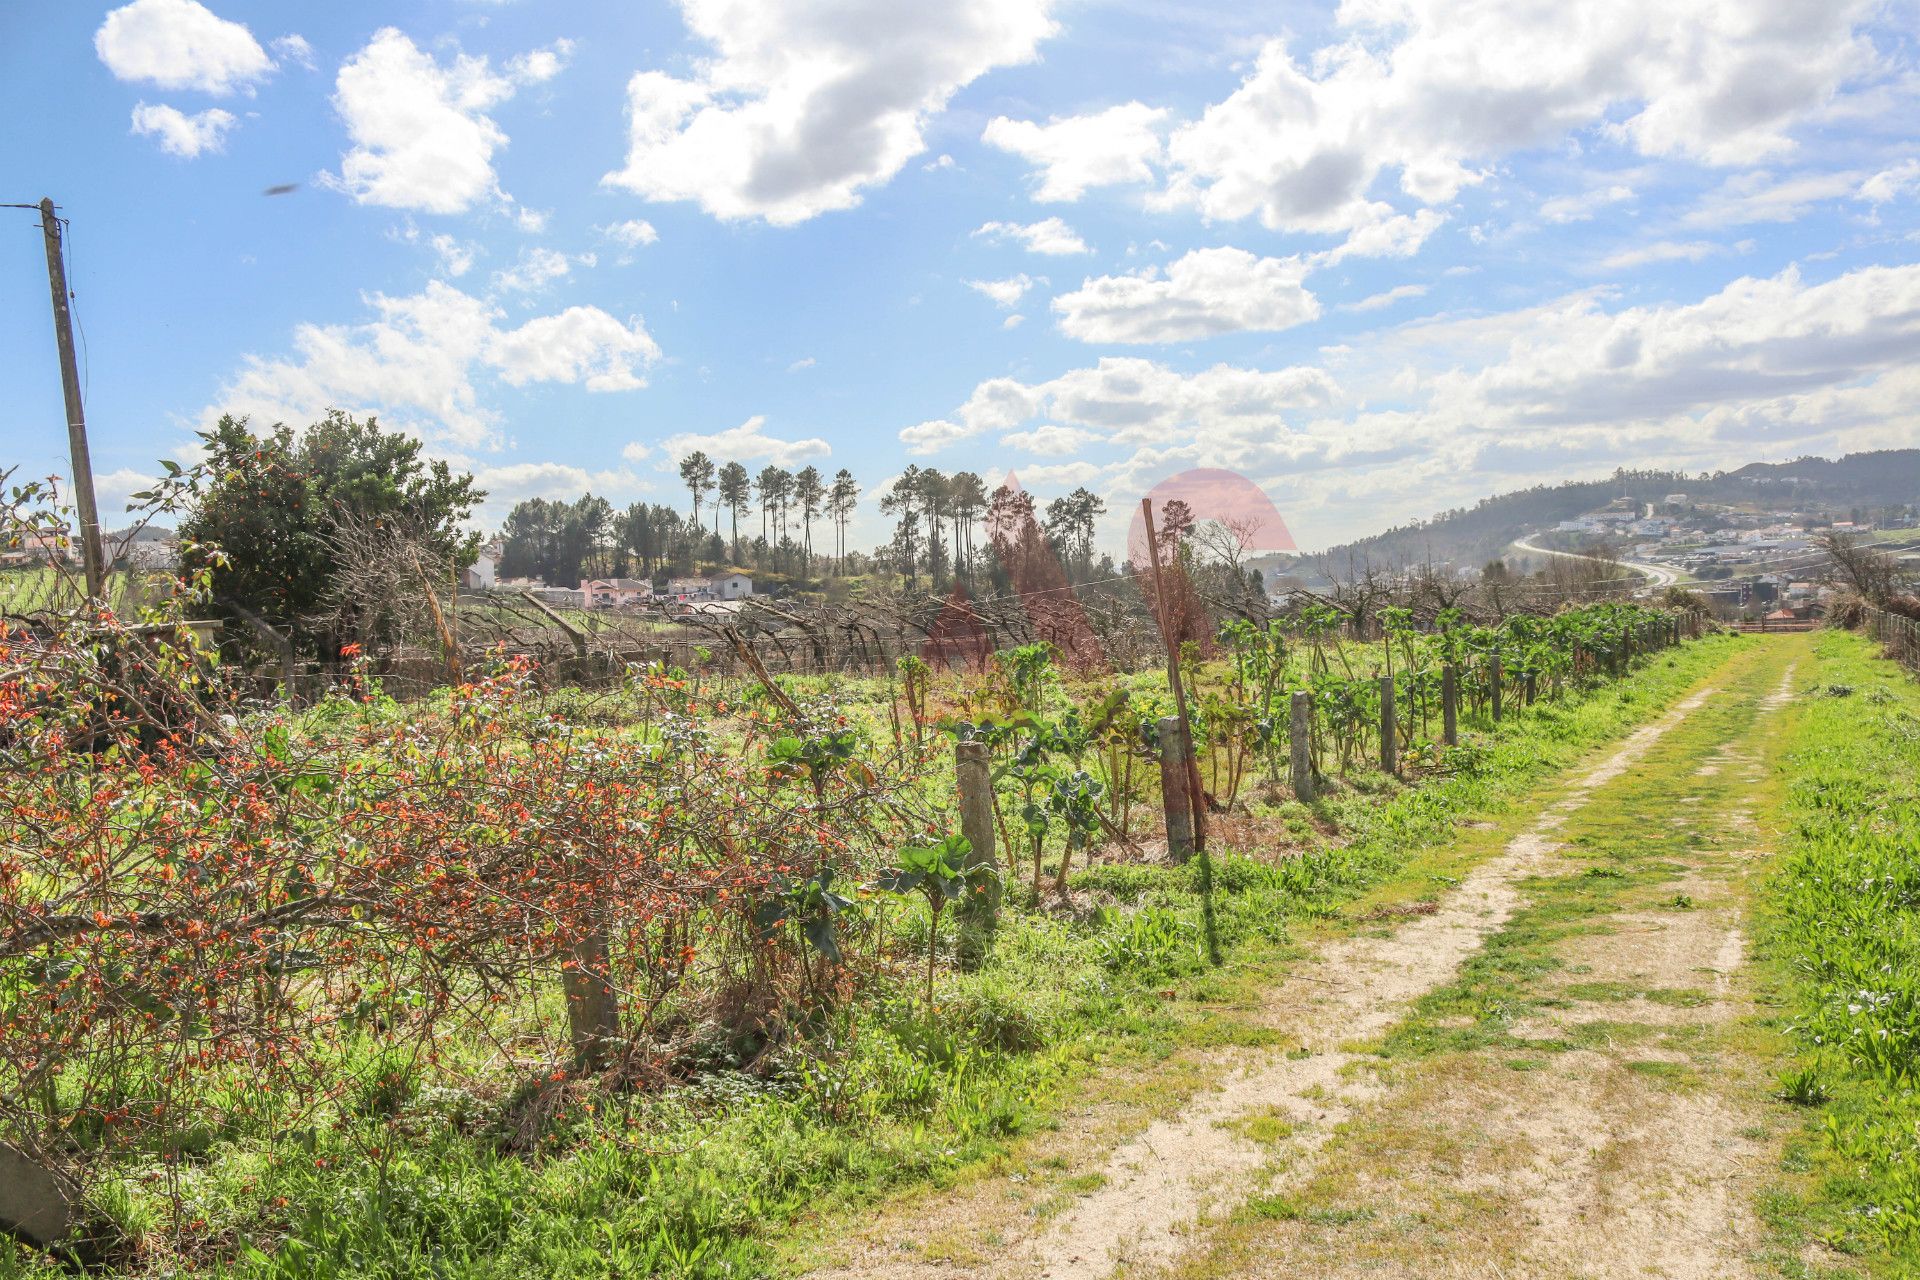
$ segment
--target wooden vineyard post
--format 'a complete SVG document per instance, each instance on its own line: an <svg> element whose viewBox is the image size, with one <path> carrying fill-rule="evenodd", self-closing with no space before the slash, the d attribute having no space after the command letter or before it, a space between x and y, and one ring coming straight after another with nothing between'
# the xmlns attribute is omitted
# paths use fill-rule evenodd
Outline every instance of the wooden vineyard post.
<svg viewBox="0 0 1920 1280"><path fill-rule="evenodd" d="M1195 837L1193 811L1187 773L1190 748L1178 717L1164 717L1156 720L1156 730L1169 858L1176 864L1184 864L1195 853Z"/></svg>
<svg viewBox="0 0 1920 1280"><path fill-rule="evenodd" d="M1443 665L1441 690L1442 710L1442 739L1445 746L1452 747L1458 745L1458 731L1457 727L1458 705L1457 675L1454 667L1451 663Z"/></svg>
<svg viewBox="0 0 1920 1280"><path fill-rule="evenodd" d="M978 742L962 742L956 745L955 766L962 835L970 842L965 866L972 874L958 909L960 924L960 960L963 968L976 968L984 958L997 922L1002 886L996 854L991 772L986 745Z"/></svg>
<svg viewBox="0 0 1920 1280"><path fill-rule="evenodd" d="M1178 641L1168 630L1168 604L1160 563L1159 541L1154 522L1151 499L1143 499L1141 505L1151 566L1160 631L1167 658L1167 674L1174 701L1188 784L1187 789L1192 850L1198 859L1203 931L1209 962L1217 966L1221 961L1214 907L1212 865L1206 844L1205 794L1196 757L1184 688L1180 676ZM1173 833L1169 830L1169 846L1171 851ZM1166 752L1162 749L1163 769Z"/></svg>
<svg viewBox="0 0 1920 1280"><path fill-rule="evenodd" d="M619 1011L617 995L608 980L609 958L608 939L604 929L596 927L569 950L563 980L575 1068L584 1072L597 1071L606 1064L608 1046L619 1037Z"/></svg>
<svg viewBox="0 0 1920 1280"><path fill-rule="evenodd" d="M1311 695L1305 691L1295 691L1290 698L1290 781L1295 798L1304 804L1313 798L1313 784L1311 774Z"/></svg>
<svg viewBox="0 0 1920 1280"><path fill-rule="evenodd" d="M1382 771L1389 774L1397 773L1397 736L1394 677L1382 675L1379 680L1380 714L1380 758Z"/></svg>
<svg viewBox="0 0 1920 1280"><path fill-rule="evenodd" d="M1496 656L1490 659L1490 701L1492 721L1497 724L1502 720L1502 667L1500 659Z"/></svg>

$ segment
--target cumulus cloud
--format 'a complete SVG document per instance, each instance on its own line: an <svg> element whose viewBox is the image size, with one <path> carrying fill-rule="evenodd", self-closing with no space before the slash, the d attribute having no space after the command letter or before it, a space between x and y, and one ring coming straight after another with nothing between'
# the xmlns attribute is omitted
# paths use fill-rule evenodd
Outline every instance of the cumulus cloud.
<svg viewBox="0 0 1920 1280"><path fill-rule="evenodd" d="M1031 253L1056 256L1066 256L1090 253L1091 249L1073 228L1057 217L1050 217L1031 224L1021 224L1005 221L992 221L984 224L972 233L976 237L984 237L995 242L1016 242Z"/></svg>
<svg viewBox="0 0 1920 1280"><path fill-rule="evenodd" d="M148 83L167 90L195 90L219 96L250 90L273 70L275 65L245 25L221 18L196 0L135 0L109 12L95 36L94 47L102 63L120 80Z"/></svg>
<svg viewBox="0 0 1920 1280"><path fill-rule="evenodd" d="M596 259L590 253L573 259L555 250L539 246L524 250L515 266L495 273L492 280L496 288L516 292L536 292L554 281L569 276L576 262L586 266L595 265Z"/></svg>
<svg viewBox="0 0 1920 1280"><path fill-rule="evenodd" d="M1022 273L1009 278L994 280L964 280L966 286L989 298L1002 309L1010 309L1018 305L1027 292L1037 284L1046 282L1044 277L1037 279Z"/></svg>
<svg viewBox="0 0 1920 1280"><path fill-rule="evenodd" d="M1190 438L1198 431L1214 431L1230 425L1246 433L1283 433L1289 413L1328 402L1337 386L1323 370L1298 366L1266 371L1219 364L1189 375L1142 357L1104 357L1094 367L1078 369L1035 384L1004 376L982 382L952 416L904 428L898 435L913 453L925 455L963 439L991 432L1007 432L1039 419L1056 428L1077 428L1117 443L1158 447L1171 438Z"/></svg>
<svg viewBox="0 0 1920 1280"><path fill-rule="evenodd" d="M163 151L185 158L193 158L205 152L223 150L226 133L236 124L236 118L229 112L215 108L188 115L169 105L140 102L134 106L131 117L131 132L137 135L155 137Z"/></svg>
<svg viewBox="0 0 1920 1280"><path fill-rule="evenodd" d="M685 79L657 71L638 72L628 83L629 145L626 163L604 180L654 201L692 201L722 219L760 218L782 226L857 204L863 190L888 181L924 149L923 126L959 89L995 67L1030 61L1055 29L1048 0L981 0L965 4L906 4L872 0L825 6L794 0L678 0L689 33L715 50Z"/></svg>
<svg viewBox="0 0 1920 1280"><path fill-rule="evenodd" d="M1011 432L999 437L1003 446L1039 456L1066 456L1076 453L1098 441L1100 437L1091 432L1078 428L1047 424L1024 432Z"/></svg>
<svg viewBox="0 0 1920 1280"><path fill-rule="evenodd" d="M431 439L473 448L498 442L499 414L482 403L480 380L491 377L514 387L536 382L582 384L590 391L629 390L645 385L639 372L659 358L660 350L637 317L624 323L595 307L576 307L511 328L501 326L502 312L493 304L435 280L420 293L399 298L375 293L364 299L374 316L359 324L303 324L295 330L289 357L251 357L205 413L208 419L224 412L251 414L261 422L308 423L330 407L378 413Z"/></svg>
<svg viewBox="0 0 1920 1280"><path fill-rule="evenodd" d="M1280 331L1319 317L1320 305L1302 283L1310 268L1300 257L1264 258L1234 246L1194 250L1161 269L1151 267L1135 274L1087 279L1078 290L1056 297L1051 304L1064 333L1081 341L1111 343L1167 343L1247 331Z"/></svg>
<svg viewBox="0 0 1920 1280"><path fill-rule="evenodd" d="M1091 187L1153 181L1153 165L1162 159L1163 143L1159 132L1169 112L1136 101L1087 115L1057 117L1044 124L998 117L989 122L981 138L988 145L1020 156L1035 165L1039 179L1033 198L1043 202L1075 202Z"/></svg>
<svg viewBox="0 0 1920 1280"><path fill-rule="evenodd" d="M339 69L333 101L353 144L329 182L361 203L441 214L460 213L481 202L507 203L493 168L493 155L509 138L487 112L511 98L519 87L548 79L564 65L568 42L510 60L504 72L496 72L486 57L456 54L444 65L395 28L383 28Z"/></svg>
<svg viewBox="0 0 1920 1280"><path fill-rule="evenodd" d="M494 334L483 357L509 385L520 386L534 381L584 385L589 392L640 390L647 384L637 371L659 359L660 349L638 320L623 322L595 306L573 306L555 315L537 317L514 329Z"/></svg>
<svg viewBox="0 0 1920 1280"><path fill-rule="evenodd" d="M1577 23L1554 6L1518 6L1499 0L1368 0L1339 7L1342 38L1297 59L1284 38L1268 41L1240 88L1168 137L1166 204L1189 206L1216 220L1256 217L1273 229L1334 234L1379 222L1389 206L1374 195L1378 178L1391 172L1405 195L1424 205L1440 205L1485 176L1485 166L1507 153L1547 144L1578 130L1597 129L1646 155L1680 157L1716 165L1749 164L1792 150L1792 127L1825 107L1847 84L1874 69L1873 49L1855 29L1872 11L1870 0L1701 5L1632 0L1581 10Z"/></svg>
<svg viewBox="0 0 1920 1280"><path fill-rule="evenodd" d="M830 456L832 447L824 439L813 437L796 440L781 439L765 432L765 415L754 415L738 426L710 434L680 433L668 437L659 444L662 469L676 465L678 460L697 450L717 459L746 462L765 460L776 466L790 467L808 460Z"/></svg>

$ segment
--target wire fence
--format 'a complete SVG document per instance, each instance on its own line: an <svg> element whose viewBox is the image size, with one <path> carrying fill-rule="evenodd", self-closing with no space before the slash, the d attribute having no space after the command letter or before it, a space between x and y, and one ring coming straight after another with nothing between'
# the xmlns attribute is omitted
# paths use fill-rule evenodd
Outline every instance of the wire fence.
<svg viewBox="0 0 1920 1280"><path fill-rule="evenodd" d="M1912 672L1920 673L1920 621L1871 606L1864 606L1863 611L1863 630L1883 646L1889 656Z"/></svg>

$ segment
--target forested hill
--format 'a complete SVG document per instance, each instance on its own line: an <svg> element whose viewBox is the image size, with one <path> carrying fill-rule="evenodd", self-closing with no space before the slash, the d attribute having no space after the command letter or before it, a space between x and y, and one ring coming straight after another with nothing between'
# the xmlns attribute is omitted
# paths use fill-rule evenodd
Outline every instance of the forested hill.
<svg viewBox="0 0 1920 1280"><path fill-rule="evenodd" d="M1607 478L1536 487L1485 498L1472 507L1452 510L1327 550L1317 557L1325 566L1344 572L1351 563L1397 566L1427 561L1477 565L1500 555L1512 539L1599 508L1620 496L1653 503L1672 493L1685 492L1692 501L1744 505L1780 510L1832 508L1869 514L1874 508L1920 503L1920 448L1850 454L1836 461L1812 456L1785 463L1754 463L1732 471L1689 474L1675 472L1619 470Z"/></svg>

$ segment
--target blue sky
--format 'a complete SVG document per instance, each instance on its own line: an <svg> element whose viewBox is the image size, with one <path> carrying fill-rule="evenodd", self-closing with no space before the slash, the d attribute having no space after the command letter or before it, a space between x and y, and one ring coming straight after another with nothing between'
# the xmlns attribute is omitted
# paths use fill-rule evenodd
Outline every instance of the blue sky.
<svg viewBox="0 0 1920 1280"><path fill-rule="evenodd" d="M223 410L304 423L329 405L376 413L481 475L492 519L526 495L681 498L670 464L687 447L747 463L849 467L871 492L909 463L1018 476L1043 497L1082 483L1108 496L1114 528L1153 482L1190 466L1230 466L1267 489L1305 548L1372 531L1508 488L1639 464L1698 469L1920 441L1920 153L1915 0L1619 0L1602 7L1487 0L1348 0L1340 5L712 0L563 5L507 0L293 6L243 0L68 1L0 12L0 201L54 197L68 217L97 473L109 510ZM0 253L0 462L37 476L63 469L62 413L35 216L0 210L13 249ZM884 536L871 508L855 534Z"/></svg>

